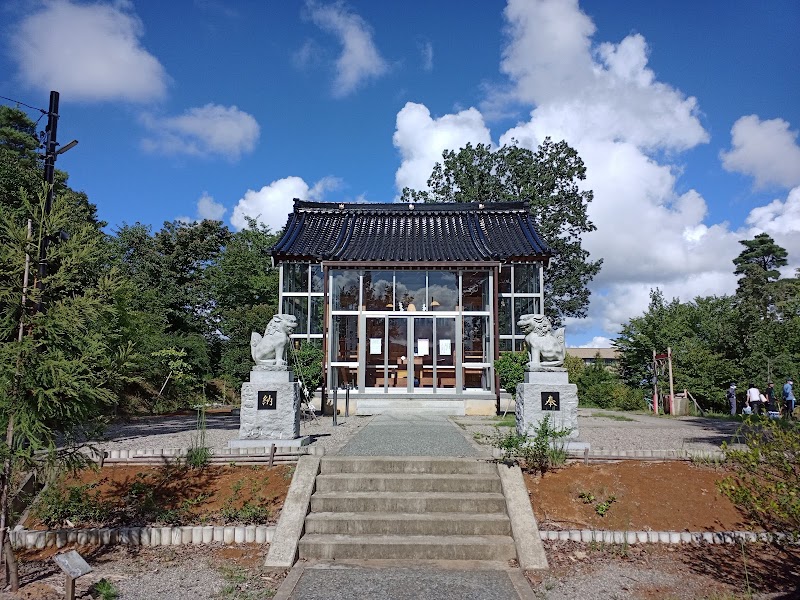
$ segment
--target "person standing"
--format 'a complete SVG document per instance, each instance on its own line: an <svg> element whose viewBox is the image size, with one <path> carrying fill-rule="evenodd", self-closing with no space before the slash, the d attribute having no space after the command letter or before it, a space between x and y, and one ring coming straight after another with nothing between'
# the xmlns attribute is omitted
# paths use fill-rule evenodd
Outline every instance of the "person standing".
<svg viewBox="0 0 800 600"><path fill-rule="evenodd" d="M731 383L729 388L727 392L727 398L729 402L730 406L730 415L735 416L737 412L736 397L736 387L735 383Z"/></svg>
<svg viewBox="0 0 800 600"><path fill-rule="evenodd" d="M783 387L783 392L784 404L787 414L787 418L792 418L795 405L795 397L793 393L793 379L789 377Z"/></svg>
<svg viewBox="0 0 800 600"><path fill-rule="evenodd" d="M774 384L771 380L767 385L767 387L765 391L765 395L767 400L767 408L768 412L773 412L776 410L775 397L775 393Z"/></svg>
<svg viewBox="0 0 800 600"><path fill-rule="evenodd" d="M747 399L752 409L752 413L757 415L761 414L761 402L760 398L761 398L760 390L752 383L750 383L747 392Z"/></svg>

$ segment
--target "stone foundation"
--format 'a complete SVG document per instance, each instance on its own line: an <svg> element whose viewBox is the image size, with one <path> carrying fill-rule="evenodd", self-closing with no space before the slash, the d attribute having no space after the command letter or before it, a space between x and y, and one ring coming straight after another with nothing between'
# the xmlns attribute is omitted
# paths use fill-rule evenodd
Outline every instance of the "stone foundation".
<svg viewBox="0 0 800 600"><path fill-rule="evenodd" d="M540 370L526 372L525 381L517 386L516 407L516 417L517 431L519 435L531 435L545 416L549 416L552 425L558 429L571 429L568 439L578 439L578 428L577 409L578 405L577 386L569 383L566 369L548 368Z"/></svg>
<svg viewBox="0 0 800 600"><path fill-rule="evenodd" d="M250 373L250 381L242 384L239 440L230 441L230 448L247 447L262 447L271 444L287 446L302 446L300 439L300 384L292 380L291 371L254 370Z"/></svg>

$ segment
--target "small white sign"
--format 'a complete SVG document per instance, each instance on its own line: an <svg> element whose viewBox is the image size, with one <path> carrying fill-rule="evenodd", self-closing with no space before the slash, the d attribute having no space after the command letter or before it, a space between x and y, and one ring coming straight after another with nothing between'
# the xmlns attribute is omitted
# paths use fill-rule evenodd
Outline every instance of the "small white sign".
<svg viewBox="0 0 800 600"><path fill-rule="evenodd" d="M439 339L439 356L449 356L452 354L451 341L450 339Z"/></svg>
<svg viewBox="0 0 800 600"><path fill-rule="evenodd" d="M421 338L417 340L417 350L418 348L417 356L429 356L430 352L429 340Z"/></svg>
<svg viewBox="0 0 800 600"><path fill-rule="evenodd" d="M371 355L380 355L382 352L382 338L370 338L369 342L370 352Z"/></svg>

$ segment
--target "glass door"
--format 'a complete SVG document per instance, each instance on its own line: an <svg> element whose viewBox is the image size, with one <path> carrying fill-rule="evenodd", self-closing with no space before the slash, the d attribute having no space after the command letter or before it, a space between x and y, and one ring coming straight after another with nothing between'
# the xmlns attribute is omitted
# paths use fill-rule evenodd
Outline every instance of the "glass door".
<svg viewBox="0 0 800 600"><path fill-rule="evenodd" d="M434 322L434 341L433 348L435 355L435 389L443 391L456 390L455 356L456 352L455 317L443 318L437 317Z"/></svg>
<svg viewBox="0 0 800 600"><path fill-rule="evenodd" d="M433 346L434 336L434 319L430 317L413 317L413 334L414 354L413 367L414 371L413 380L414 388L430 391L434 386L434 350Z"/></svg>
<svg viewBox="0 0 800 600"><path fill-rule="evenodd" d="M408 342L409 326L407 317L390 317L386 319L388 323L387 364L387 385L390 392L395 391L408 392L409 378L413 381L413 356L409 361Z"/></svg>

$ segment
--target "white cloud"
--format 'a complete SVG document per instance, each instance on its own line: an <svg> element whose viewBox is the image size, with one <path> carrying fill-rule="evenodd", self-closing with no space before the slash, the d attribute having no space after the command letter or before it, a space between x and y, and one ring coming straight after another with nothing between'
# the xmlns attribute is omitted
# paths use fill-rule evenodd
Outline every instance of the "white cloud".
<svg viewBox="0 0 800 600"><path fill-rule="evenodd" d="M13 27L10 43L12 56L17 65L19 77L25 85L42 90L58 89L66 99L95 101L118 100L134 102L144 102L162 98L166 92L168 77L161 63L141 45L144 32L142 24L126 3L104 4L78 4L65 0L56 0L43 4Z"/></svg>
<svg viewBox="0 0 800 600"><path fill-rule="evenodd" d="M467 142L491 144L490 133L479 111L474 108L433 119L425 105L409 102L398 113L396 121L396 130L393 137L394 146L399 150L402 162L395 176L397 190L407 187L418 189L427 189L427 180L436 162L440 161L444 150L462 148Z"/></svg>
<svg viewBox="0 0 800 600"><path fill-rule="evenodd" d="M489 103L495 111L500 100L530 107L530 118L498 136L500 145L515 140L533 150L548 136L557 141L563 139L576 148L587 167L587 180L581 185L595 193L588 213L598 230L583 236L584 246L595 259L604 258L603 268L591 287L593 293L587 320L567 319L568 333L613 338L621 325L647 308L651 288L659 287L667 296L690 300L696 296L734 292L736 284L732 261L742 250L738 240L751 238L761 230L770 232L789 252L795 266L800 262L800 240L800 188L793 189L788 198L753 210L744 229L732 230L727 222L710 224L705 200L699 190L677 191L677 153L707 142L709 137L701 122L696 99L659 80L648 66L648 46L642 35L632 34L617 43L596 43L592 38L596 27L573 0L509 0L505 13L508 24L508 39L500 69L510 77L506 86L488 91ZM482 114L474 109L433 119L425 105L409 103L398 114L394 142L403 160L396 174L396 186L424 189L433 165L441 156L442 149L458 149L468 142L492 143ZM785 126L782 141L795 141ZM779 146L788 154L786 143Z"/></svg>
<svg viewBox="0 0 800 600"><path fill-rule="evenodd" d="M359 15L351 11L342 3L322 5L310 0L307 4L311 20L320 28L336 36L342 46L342 52L336 62L336 76L333 90L335 97L344 97L355 91L364 81L381 76L388 71L388 67L374 43L371 28Z"/></svg>
<svg viewBox="0 0 800 600"><path fill-rule="evenodd" d="M728 171L739 172L754 177L757 186L761 187L771 184L776 184L787 188L800 185L800 146L797 142L798 132L789 130L790 124L782 119L776 119L761 121L757 115L748 115L740 118L735 122L731 130L732 142L732 149L720 154L723 166Z"/></svg>
<svg viewBox="0 0 800 600"><path fill-rule="evenodd" d="M602 336L594 336L590 341L577 347L582 348L611 348L611 341L609 338Z"/></svg>
<svg viewBox="0 0 800 600"><path fill-rule="evenodd" d="M215 201L207 192L203 192L196 205L196 213L195 218L184 216L177 217L177 220L189 224L205 220L210 220L221 221L227 209L222 204Z"/></svg>
<svg viewBox="0 0 800 600"><path fill-rule="evenodd" d="M147 114L142 116L142 122L151 133L142 143L145 150L169 155L178 155L203 156L218 155L233 161L239 159L242 154L253 151L260 134L260 128L254 117L234 106L228 107L212 104L200 107L190 108L181 115L172 117L157 117Z"/></svg>
<svg viewBox="0 0 800 600"><path fill-rule="evenodd" d="M227 209L220 203L217 203L213 198L213 197L204 192L197 203L197 215L199 220L214 220L218 221L222 219Z"/></svg>
<svg viewBox="0 0 800 600"><path fill-rule="evenodd" d="M287 224L287 217L293 210L293 199L298 198L304 200L322 200L327 191L338 188L341 184L339 179L332 177L324 177L311 187L300 177L292 176L274 181L258 190L248 190L234 208L231 220L232 225L238 229L247 228L247 221L245 217L253 218L260 223L268 226L273 232L277 232Z"/></svg>

